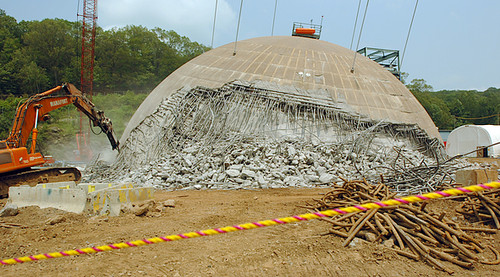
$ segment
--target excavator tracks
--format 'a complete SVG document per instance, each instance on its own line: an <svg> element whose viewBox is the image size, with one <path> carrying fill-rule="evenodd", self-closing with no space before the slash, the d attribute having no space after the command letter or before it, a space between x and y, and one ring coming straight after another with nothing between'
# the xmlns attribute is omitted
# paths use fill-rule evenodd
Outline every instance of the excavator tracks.
<svg viewBox="0 0 500 277"><path fill-rule="evenodd" d="M0 175L0 198L4 198L8 197L8 193L9 187L14 186L26 185L35 186L36 184L43 183L57 182L72 181L79 182L81 178L81 173L77 168L71 167L48 167L46 168L41 168L33 169L11 173L3 174Z"/></svg>

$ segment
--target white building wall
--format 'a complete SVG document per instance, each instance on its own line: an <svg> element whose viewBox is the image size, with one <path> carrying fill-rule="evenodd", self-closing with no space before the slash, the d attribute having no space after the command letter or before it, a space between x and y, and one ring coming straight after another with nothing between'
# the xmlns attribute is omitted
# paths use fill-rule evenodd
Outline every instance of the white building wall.
<svg viewBox="0 0 500 277"><path fill-rule="evenodd" d="M449 156L454 156L464 154L476 150L478 147L491 145L500 141L500 126L496 125L466 125L457 128L450 133L446 146L446 151ZM488 147L488 157L500 157L500 144L494 146ZM469 157L477 157L477 153L474 152L465 156Z"/></svg>

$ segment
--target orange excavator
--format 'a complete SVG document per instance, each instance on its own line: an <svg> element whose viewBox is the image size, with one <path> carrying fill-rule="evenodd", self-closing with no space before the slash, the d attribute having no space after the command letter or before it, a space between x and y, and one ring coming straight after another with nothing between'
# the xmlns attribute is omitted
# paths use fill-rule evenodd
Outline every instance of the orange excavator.
<svg viewBox="0 0 500 277"><path fill-rule="evenodd" d="M37 126L39 121L45 121L49 119L49 112L67 105L73 104L92 121L94 127L99 127L107 136L111 144L113 150L119 150L119 143L115 138L113 131L112 124L109 118L105 117L103 112L95 109L95 105L89 100L72 84L66 83L47 91L34 95L18 106L12 129L7 139L0 141L0 198L8 196L8 187L27 184L33 186L39 183L51 182L72 181L78 182L81 178L81 173L77 168L69 167L56 167L34 168L45 163L44 156L40 153L36 152L36 147L38 131ZM29 152L27 144L31 136L31 142Z"/></svg>

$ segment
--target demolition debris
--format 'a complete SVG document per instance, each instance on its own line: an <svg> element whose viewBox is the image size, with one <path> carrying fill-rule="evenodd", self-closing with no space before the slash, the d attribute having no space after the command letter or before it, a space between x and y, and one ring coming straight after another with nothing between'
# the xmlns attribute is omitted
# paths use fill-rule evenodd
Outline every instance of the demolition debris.
<svg viewBox="0 0 500 277"><path fill-rule="evenodd" d="M443 165L440 161L444 160L439 140L431 138L416 125L372 120L352 111L343 103L311 96L311 92L298 91L294 93L279 91L277 87L267 83L247 83L235 81L216 89L210 89L205 87L183 88L160 104L158 109L133 130L124 144L116 162L104 170L101 163L90 167L90 178L95 181L113 179L166 189L201 189L206 188L229 189L242 189L321 186L341 181L339 175L376 181L382 177L389 186L402 194L418 193L434 190L442 184L454 182L453 171L472 166L464 161L453 161Z"/></svg>

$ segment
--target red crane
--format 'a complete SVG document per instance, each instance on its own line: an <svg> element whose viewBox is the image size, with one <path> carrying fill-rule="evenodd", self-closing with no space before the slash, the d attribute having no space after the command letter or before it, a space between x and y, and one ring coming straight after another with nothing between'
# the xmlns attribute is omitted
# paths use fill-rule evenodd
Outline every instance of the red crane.
<svg viewBox="0 0 500 277"><path fill-rule="evenodd" d="M81 66L81 92L92 101L93 87L94 55L96 31L97 9L97 0L84 0L83 3L82 26L82 43ZM90 148L88 145L90 137L87 137L83 127L83 123L84 117L82 113L80 113L80 132L76 135L78 151L77 155L77 159L89 159L92 155Z"/></svg>
<svg viewBox="0 0 500 277"><path fill-rule="evenodd" d="M83 0L82 41L81 71L81 90L84 94L88 94L91 98L92 95L93 83L94 55L95 43L96 30L97 10L97 0Z"/></svg>

